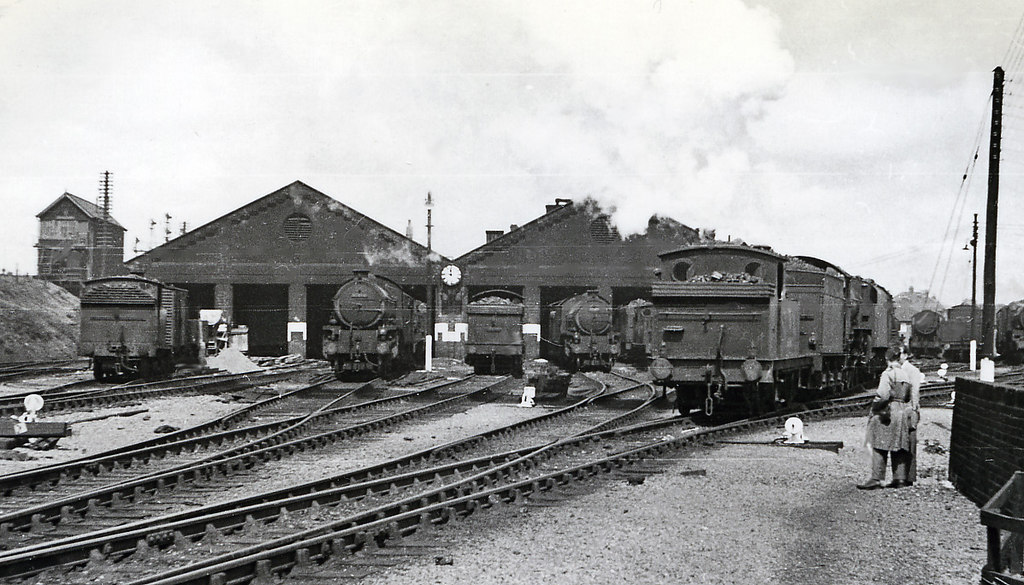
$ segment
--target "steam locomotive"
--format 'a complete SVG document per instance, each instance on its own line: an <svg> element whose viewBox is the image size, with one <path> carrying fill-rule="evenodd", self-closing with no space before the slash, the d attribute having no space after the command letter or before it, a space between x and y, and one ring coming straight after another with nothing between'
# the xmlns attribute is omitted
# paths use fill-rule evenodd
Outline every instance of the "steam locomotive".
<svg viewBox="0 0 1024 585"><path fill-rule="evenodd" d="M896 333L891 294L872 281L846 273L832 263L809 257L792 258L778 254L765 247L715 243L685 247L660 254L659 280L652 283L650 372L657 383L675 388L678 408L683 414L700 407L706 415L729 418L767 412L782 404L838 394L859 383L873 379L885 368L884 351L894 342Z"/></svg>
<svg viewBox="0 0 1024 585"><path fill-rule="evenodd" d="M997 311L996 316L996 328L997 332L996 343L997 352L1007 360L1013 363L1021 363L1024 359L1024 299L1010 303Z"/></svg>
<svg viewBox="0 0 1024 585"><path fill-rule="evenodd" d="M611 302L600 296L596 290L590 290L584 293L568 297L552 304L549 313L549 334L554 342L560 349L557 354L561 365L570 372L585 369L595 369L610 371L620 351L619 333L613 328L613 311Z"/></svg>
<svg viewBox="0 0 1024 585"><path fill-rule="evenodd" d="M323 329L323 353L338 377L364 375L393 376L401 373L422 357L426 327L426 306L408 294L396 283L379 275L373 275L367 270L355 270L353 276L340 286L332 301L333 314Z"/></svg>
<svg viewBox="0 0 1024 585"><path fill-rule="evenodd" d="M525 351L523 331L524 313L523 298L515 292L495 289L476 294L466 306L467 320L467 331L465 345L466 355L465 360L467 364L473 366L475 373L521 375L523 371L523 358Z"/></svg>
<svg viewBox="0 0 1024 585"><path fill-rule="evenodd" d="M977 307L973 308L969 303L948 308L945 315L932 310L922 310L911 317L911 332L908 348L915 355L940 358L951 361L965 361L969 359L970 341L978 336L981 330L973 327L975 320L980 320L981 312Z"/></svg>
<svg viewBox="0 0 1024 585"><path fill-rule="evenodd" d="M95 379L122 376L149 378L170 375L178 363L193 363L198 361L200 339L197 321L187 319L187 291L153 280L134 275L99 278L84 282L80 297L80 333L78 355L91 358Z"/></svg>
<svg viewBox="0 0 1024 585"><path fill-rule="evenodd" d="M917 356L937 357L942 353L943 347L940 337L940 330L945 319L940 313L932 310L925 309L914 314L911 319L911 332L908 344L911 353Z"/></svg>

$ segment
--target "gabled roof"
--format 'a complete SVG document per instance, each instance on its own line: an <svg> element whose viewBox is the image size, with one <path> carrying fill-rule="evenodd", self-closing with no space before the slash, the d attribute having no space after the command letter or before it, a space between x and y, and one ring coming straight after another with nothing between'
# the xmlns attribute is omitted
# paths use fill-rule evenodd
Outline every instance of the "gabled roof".
<svg viewBox="0 0 1024 585"><path fill-rule="evenodd" d="M257 213L272 205L281 198L294 197L306 198L312 202L322 206L328 212L349 217L357 224L371 226L379 231L388 233L397 241L407 243L411 249L425 256L427 255L427 248L395 230L361 213L300 181L295 181L288 185L175 238L150 250L130 259L126 263L130 264L167 249L177 249L188 246L208 238ZM442 261L448 260L438 254Z"/></svg>
<svg viewBox="0 0 1024 585"><path fill-rule="evenodd" d="M455 259L455 263L465 263L497 251L505 250L520 240L528 233L536 227L557 221L561 216L571 213L574 209L573 201L563 198L556 206L550 206L546 213L525 224L514 229L470 251Z"/></svg>
<svg viewBox="0 0 1024 585"><path fill-rule="evenodd" d="M117 222L112 216L104 217L103 209L97 205L84 199L69 193L65 192L36 216L41 218L62 201L67 200L79 208L89 218L107 222L124 230L126 229Z"/></svg>

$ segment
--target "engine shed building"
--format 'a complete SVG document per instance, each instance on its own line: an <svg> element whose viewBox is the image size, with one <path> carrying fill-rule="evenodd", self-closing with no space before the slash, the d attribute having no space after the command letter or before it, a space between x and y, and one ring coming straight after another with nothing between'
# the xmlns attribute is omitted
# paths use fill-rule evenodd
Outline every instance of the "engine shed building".
<svg viewBox="0 0 1024 585"><path fill-rule="evenodd" d="M279 355L294 353L321 358L321 330L330 317L333 295L355 269L369 269L402 285L413 296L424 301L428 300L431 265L445 260L416 242L299 181L289 185L128 261L129 270L188 290L191 316L197 318L199 309L221 309L231 323L248 326L250 355Z"/></svg>
<svg viewBox="0 0 1024 585"><path fill-rule="evenodd" d="M544 214L525 225L487 232L487 243L453 260L431 252L420 244L303 183L297 181L128 261L130 271L187 289L193 319L200 309L221 309L232 323L249 327L249 352L254 355L298 354L322 358L321 332L330 317L332 296L355 269L366 269L397 282L414 297L429 304L434 325L435 356L463 358L467 305L474 295L497 288L521 295L525 305L525 357L530 360L553 350L544 346L546 305L594 288L617 307L648 296L659 265L658 253L700 241L698 232L671 219L652 217L645 233L623 238L596 204L560 199L547 206ZM441 277L444 268L457 267L458 278Z"/></svg>
<svg viewBox="0 0 1024 585"><path fill-rule="evenodd" d="M637 299L649 298L652 284L660 265L658 252L699 242L699 232L674 220L657 216L650 218L645 233L622 237L606 214L593 202L588 200L578 204L568 199L556 199L554 204L546 205L545 214L522 226L512 226L508 232L488 230L485 244L454 260L462 279L453 285L442 281L439 294L440 302L435 331L439 355L459 357L459 344L466 332L466 305L476 296L490 290L508 290L522 297L525 307L524 339L526 343L525 358L547 357L557 350L548 333L547 309L553 303L588 290L595 290L617 308Z"/></svg>

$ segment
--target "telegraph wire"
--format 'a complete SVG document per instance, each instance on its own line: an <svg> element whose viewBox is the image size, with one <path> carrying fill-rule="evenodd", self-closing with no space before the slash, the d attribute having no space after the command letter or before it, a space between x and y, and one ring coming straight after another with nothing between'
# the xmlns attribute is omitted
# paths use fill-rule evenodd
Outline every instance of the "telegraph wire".
<svg viewBox="0 0 1024 585"><path fill-rule="evenodd" d="M988 107L979 124L973 150L973 155L966 168L949 216L940 247L929 283L928 290L932 291L943 255L949 245L949 255L944 273L942 277L942 284L936 296L941 294L952 257L953 250L956 246L956 239L959 229L959 221L954 221L959 217L961 222L966 203L969 189L976 167L982 145L983 137L986 133L985 128ZM956 222L953 238L950 240L950 230ZM993 95L990 93L987 102L987 107L991 105Z"/></svg>

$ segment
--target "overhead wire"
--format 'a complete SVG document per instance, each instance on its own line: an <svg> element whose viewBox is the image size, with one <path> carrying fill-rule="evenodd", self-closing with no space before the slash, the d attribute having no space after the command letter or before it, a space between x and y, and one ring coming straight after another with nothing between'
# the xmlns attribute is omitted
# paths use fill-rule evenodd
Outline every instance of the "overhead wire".
<svg viewBox="0 0 1024 585"><path fill-rule="evenodd" d="M953 249L959 229L959 221L956 221L956 226L952 240L949 235L955 219L959 216L962 218L962 213L966 206L967 194L977 163L985 130L985 115L983 114L977 131L973 149L973 155L966 167L943 234L942 241L936 260L927 290L932 291L943 256L946 252L947 244L949 248L949 259L951 259ZM991 104L992 96L990 92L987 104ZM942 278L942 287L945 282L945 272ZM946 272L948 272L949 260L947 260ZM940 286L939 295L942 291Z"/></svg>

